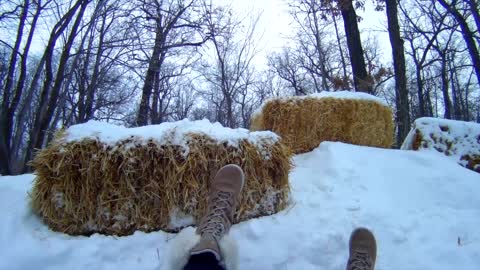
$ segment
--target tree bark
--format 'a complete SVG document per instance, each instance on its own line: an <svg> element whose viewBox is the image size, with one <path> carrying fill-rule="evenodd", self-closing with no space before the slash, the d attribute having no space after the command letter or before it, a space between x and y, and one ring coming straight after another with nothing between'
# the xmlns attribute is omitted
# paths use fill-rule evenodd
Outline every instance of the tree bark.
<svg viewBox="0 0 480 270"><path fill-rule="evenodd" d="M465 98L464 96L465 106L464 113L465 113L464 117L465 121L469 121L475 119L472 117L470 117L470 106L469 99L470 87L472 83L473 71L472 71L469 76L469 78L465 86L464 85L465 91Z"/></svg>
<svg viewBox="0 0 480 270"><path fill-rule="evenodd" d="M400 30L398 21L397 0L385 0L388 23L388 29L390 41L392 49L395 77L395 81L396 105L397 109L396 114L398 128L397 141L397 146L400 146L410 130L410 122L408 92L407 87L405 59L403 41L400 35Z"/></svg>
<svg viewBox="0 0 480 270"><path fill-rule="evenodd" d="M155 81L155 77L158 76L159 70L161 65L160 60L160 55L164 41L164 36L159 25L157 27L154 46L151 58L150 59L148 68L144 84L142 90L142 95L139 110L137 117L136 126L143 126L148 124L150 109L150 96L151 96Z"/></svg>
<svg viewBox="0 0 480 270"><path fill-rule="evenodd" d="M361 41L360 34L358 27L357 16L352 3L352 0L342 1L342 4L340 5L341 13L343 18L345 30L347 41L351 62L354 80L354 84L356 91L372 93L373 85L372 79L368 75L367 71L364 57L364 53Z"/></svg>
<svg viewBox="0 0 480 270"><path fill-rule="evenodd" d="M158 71L155 75L154 82L153 90L152 105L151 115L150 116L152 125L153 124L159 124L159 105L158 105L160 97L159 98L160 80L160 74Z"/></svg>
<svg viewBox="0 0 480 270"><path fill-rule="evenodd" d="M449 82L448 78L447 61L445 54L441 54L441 71L442 91L444 102L444 108L445 110L444 114L444 118L448 119L452 119L452 115L451 113L452 109L452 105L449 94Z"/></svg>
<svg viewBox="0 0 480 270"><path fill-rule="evenodd" d="M420 65L417 65L416 63L416 76L417 92L417 96L419 104L419 117L423 117L426 116L425 107L426 109L424 98L424 94L423 87L424 89L423 83L422 74Z"/></svg>
<svg viewBox="0 0 480 270"><path fill-rule="evenodd" d="M465 107L462 96L460 82L459 83L458 73L455 69L454 64L455 53L451 52L448 56L448 67L450 79L453 107L453 119L467 121L464 116ZM467 89L464 90L467 91Z"/></svg>

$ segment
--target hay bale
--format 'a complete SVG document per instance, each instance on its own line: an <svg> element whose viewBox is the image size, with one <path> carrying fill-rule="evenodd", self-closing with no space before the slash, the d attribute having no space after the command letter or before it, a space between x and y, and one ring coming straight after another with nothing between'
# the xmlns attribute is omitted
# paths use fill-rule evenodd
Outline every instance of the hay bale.
<svg viewBox="0 0 480 270"><path fill-rule="evenodd" d="M413 127L403 142L401 149L405 150L428 151L432 151L449 157L459 164L467 168L480 173L480 124L469 122L451 120L425 117L415 120Z"/></svg>
<svg viewBox="0 0 480 270"><path fill-rule="evenodd" d="M388 148L392 146L394 135L394 127L391 109L378 98L364 93L345 92L324 92L317 94L299 97L290 97L273 99L266 102L258 112L254 114L251 124L251 130L270 130L280 135L284 143L292 149L294 153L302 153L310 151L317 147L322 141L337 141L359 145L371 146Z"/></svg>
<svg viewBox="0 0 480 270"><path fill-rule="evenodd" d="M32 163L37 175L31 195L31 205L51 229L73 235L88 235L94 233L121 235L132 234L136 229L147 232L158 230L174 232L196 222L206 209L208 181L220 167L230 163L238 164L244 169L246 181L234 222L275 213L287 207L289 192L288 174L291 166L289 149L279 142L278 136L270 132L250 132L244 129L235 130L223 127L219 124L210 124L207 120L197 121L182 120L178 122L130 129L98 122L91 122L71 127L67 130L59 133L49 146L38 153Z"/></svg>

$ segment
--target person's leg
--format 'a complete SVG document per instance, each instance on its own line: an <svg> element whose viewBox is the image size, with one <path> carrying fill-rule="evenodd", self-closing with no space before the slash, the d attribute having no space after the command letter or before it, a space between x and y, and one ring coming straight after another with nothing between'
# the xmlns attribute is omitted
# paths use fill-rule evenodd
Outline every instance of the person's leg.
<svg viewBox="0 0 480 270"><path fill-rule="evenodd" d="M244 175L242 169L236 165L226 165L219 170L214 178L210 183L207 206L207 211L200 221L197 228L197 232L201 237L199 242L192 248L188 262L183 270L225 270L221 265L224 259L219 243L222 238L229 230L233 222L233 217L238 203L238 199L244 184Z"/></svg>
<svg viewBox="0 0 480 270"><path fill-rule="evenodd" d="M375 263L377 250L375 237L372 232L367 229L363 228L358 228L352 232L349 243L349 257L346 270L374 270Z"/></svg>
<svg viewBox="0 0 480 270"><path fill-rule="evenodd" d="M187 264L184 268L184 270L225 270L219 263L219 262L215 256L215 255L209 252L208 252L196 255L191 255Z"/></svg>

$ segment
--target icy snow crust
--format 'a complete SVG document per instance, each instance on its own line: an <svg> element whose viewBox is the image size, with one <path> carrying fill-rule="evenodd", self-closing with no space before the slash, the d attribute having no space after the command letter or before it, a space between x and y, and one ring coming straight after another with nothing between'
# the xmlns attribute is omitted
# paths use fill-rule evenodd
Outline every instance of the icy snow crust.
<svg viewBox="0 0 480 270"><path fill-rule="evenodd" d="M427 151L439 152L443 153L455 161L460 162L460 158L465 155L480 154L480 124L468 122L425 117L415 120L414 126L407 136L401 148L405 150L412 149L417 129L422 135L422 142L418 150Z"/></svg>
<svg viewBox="0 0 480 270"><path fill-rule="evenodd" d="M480 265L480 207L480 183L478 174L459 166L445 157L429 152L405 151L364 147L338 143L324 142L314 151L294 157L295 167L290 175L292 190L292 205L287 209L273 216L258 218L232 226L231 236L236 239L239 251L239 269L344 270L348 254L348 241L350 232L357 226L370 227L376 235L378 247L377 270L453 269L474 270ZM177 235L160 232L147 233L139 232L127 237L115 237L95 234L90 237L74 237L51 231L28 209L28 192L31 188L33 174L14 177L0 177L0 209L3 216L0 225L0 269L79 269L124 269L167 270L171 256L177 252L178 243L192 236L194 229L189 227Z"/></svg>
<svg viewBox="0 0 480 270"><path fill-rule="evenodd" d="M344 90L346 91L342 91L330 92L325 91L318 93L311 94L303 96L299 96L277 97L269 99L265 102L254 112L254 116L259 114L262 112L263 108L269 101L278 100L282 101L297 100L301 100L309 98L314 98L318 99L329 98L343 99L352 100L362 100L375 102L388 108L388 104L383 100L375 96L362 92L355 92Z"/></svg>
<svg viewBox="0 0 480 270"><path fill-rule="evenodd" d="M227 143L227 145L237 147L240 141L245 140L255 145L261 146L264 141L272 143L278 142L279 136L272 132L268 131L259 131L251 132L246 129L233 129L224 127L219 123L211 123L207 120L192 121L186 119L176 122L166 122L158 125L154 125L132 128L128 128L102 122L92 121L82 124L74 125L67 129L66 134L65 142L80 141L86 139L93 139L98 140L106 144L113 145L123 140L134 138L135 143L146 143L150 138L161 144L177 145L182 147L186 150L185 154L188 154L188 134L203 134L213 139L219 144Z"/></svg>

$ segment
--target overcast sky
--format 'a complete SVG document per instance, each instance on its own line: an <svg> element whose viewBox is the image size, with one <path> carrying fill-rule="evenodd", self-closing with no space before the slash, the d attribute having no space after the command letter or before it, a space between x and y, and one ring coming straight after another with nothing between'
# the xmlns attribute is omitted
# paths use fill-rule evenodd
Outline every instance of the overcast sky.
<svg viewBox="0 0 480 270"><path fill-rule="evenodd" d="M270 52L279 49L287 44L288 40L288 36L293 34L293 21L288 13L287 0L212 0L216 3L226 5L231 5L234 9L238 11L238 15L244 15L253 12L257 14L261 12L261 17L258 26L258 34L263 34L259 48L263 49L258 55L255 63L260 66L266 65L266 55ZM363 19L359 25L362 31L362 37L365 38L367 33L375 33L378 37L383 53L383 57L387 63L391 61L391 50L387 33L386 32L386 17L384 12L378 12L374 11L371 1L366 1L367 7L365 12L359 11L357 12ZM45 41L36 40L32 48L34 52L41 53L48 38L48 33L46 36L41 38ZM15 37L15 29L11 29L10 33L5 32L0 34L0 39L8 40Z"/></svg>
<svg viewBox="0 0 480 270"><path fill-rule="evenodd" d="M261 65L264 61L266 54L270 51L279 49L288 42L287 37L292 34L293 29L291 16L288 13L287 0L215 0L219 3L227 4L231 3L233 7L238 8L238 12L247 13L251 11L263 13L259 22L259 31L263 32L262 45L264 49L258 57L256 62ZM363 18L359 25L362 32L362 38L368 33L374 34L378 35L378 39L381 46L384 58L386 62L390 62L390 58L391 50L387 32L386 31L386 17L384 12L380 12L374 11L373 5L370 1L366 1L366 8L365 12L361 11L356 12Z"/></svg>

